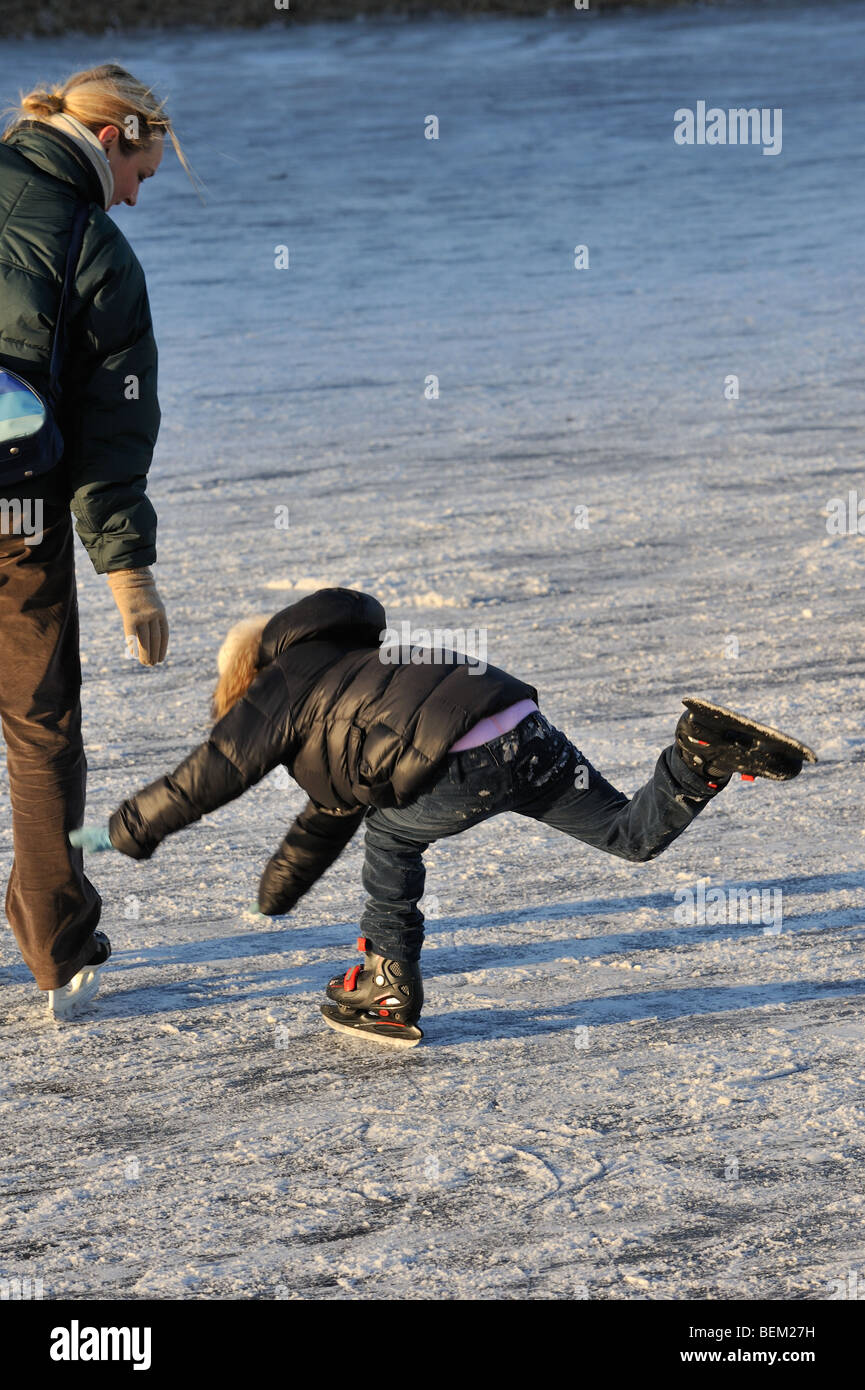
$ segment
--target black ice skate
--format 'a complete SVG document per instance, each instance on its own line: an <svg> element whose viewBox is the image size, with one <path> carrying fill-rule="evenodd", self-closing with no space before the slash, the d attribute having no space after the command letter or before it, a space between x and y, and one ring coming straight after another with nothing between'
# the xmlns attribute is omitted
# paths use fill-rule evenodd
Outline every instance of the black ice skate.
<svg viewBox="0 0 865 1390"><path fill-rule="evenodd" d="M688 711L680 717L676 730L676 742L685 763L713 789L724 786L737 771L747 781L759 776L774 780L788 780L799 774L804 761L817 762L817 756L810 748L788 735L713 703L689 697L682 700Z"/></svg>
<svg viewBox="0 0 865 1390"><path fill-rule="evenodd" d="M357 948L365 954L365 963L351 968L343 975L331 980L326 991L328 998L335 1002L319 1006L327 1024L338 1031L348 1032L399 1048L414 1047L424 1035L417 1025L424 999L419 963L390 960L369 951L366 939L360 936Z"/></svg>

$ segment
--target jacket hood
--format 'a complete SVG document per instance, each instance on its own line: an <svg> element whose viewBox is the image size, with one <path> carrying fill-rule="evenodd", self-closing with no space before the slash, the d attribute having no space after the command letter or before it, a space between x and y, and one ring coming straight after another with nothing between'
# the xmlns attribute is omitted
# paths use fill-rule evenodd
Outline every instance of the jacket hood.
<svg viewBox="0 0 865 1390"><path fill-rule="evenodd" d="M269 664L290 647L304 641L325 638L342 641L349 647L379 647L387 622L384 608L376 598L358 591L341 588L331 588L317 591L282 610L271 618L262 635L260 651L263 664Z"/></svg>
<svg viewBox="0 0 865 1390"><path fill-rule="evenodd" d="M104 208L106 199L100 178L94 165L71 136L43 121L20 122L10 130L3 143L49 175L75 187L80 196Z"/></svg>

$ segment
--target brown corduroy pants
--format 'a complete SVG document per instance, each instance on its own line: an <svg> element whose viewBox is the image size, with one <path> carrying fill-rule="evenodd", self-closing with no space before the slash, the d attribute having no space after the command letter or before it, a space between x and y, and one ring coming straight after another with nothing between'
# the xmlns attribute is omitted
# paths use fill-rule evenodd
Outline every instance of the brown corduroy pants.
<svg viewBox="0 0 865 1390"><path fill-rule="evenodd" d="M41 990L61 988L81 969L96 949L93 934L101 913L101 898L84 873L82 851L70 848L67 832L83 823L87 767L81 734L79 630L71 519L67 508L45 508L42 539L36 545L10 532L0 516L0 719L6 746L15 856L6 894L6 914L24 958Z"/></svg>

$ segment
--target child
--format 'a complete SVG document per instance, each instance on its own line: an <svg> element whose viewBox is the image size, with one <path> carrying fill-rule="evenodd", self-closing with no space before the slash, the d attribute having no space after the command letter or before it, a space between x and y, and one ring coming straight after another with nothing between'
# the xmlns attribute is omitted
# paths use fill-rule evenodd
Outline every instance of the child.
<svg viewBox="0 0 865 1390"><path fill-rule="evenodd" d="M688 711L679 721L675 741L661 753L651 779L630 799L612 787L538 710L536 689L503 671L439 649L439 660L418 662L418 649L406 648L397 662L381 645L387 621L381 603L367 594L335 587L316 592L274 615L245 621L232 628L219 654L219 680L213 697L213 732L173 772L144 788L114 811L107 829L72 832L76 843L148 859L163 839L237 797L282 763L310 797L260 878L258 905L264 915L286 914L332 864L365 818L363 885L368 896L360 926L364 962L329 983L322 1011L330 1025L403 1046L418 1042L423 990L419 961L423 937L424 851L433 840L459 833L498 813L515 810L598 848L632 861L648 861L671 844L736 772L786 779L801 770L801 757L770 764L723 733L721 724Z"/></svg>

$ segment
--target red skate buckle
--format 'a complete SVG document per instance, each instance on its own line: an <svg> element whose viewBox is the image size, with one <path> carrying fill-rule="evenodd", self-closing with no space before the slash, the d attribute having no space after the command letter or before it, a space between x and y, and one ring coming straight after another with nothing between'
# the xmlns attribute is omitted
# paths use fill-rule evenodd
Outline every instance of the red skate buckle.
<svg viewBox="0 0 865 1390"><path fill-rule="evenodd" d="M365 953L367 949L367 942L365 937L359 936L357 939L357 950Z"/></svg>
<svg viewBox="0 0 865 1390"><path fill-rule="evenodd" d="M360 972L362 967L357 965L348 970L344 976L343 987L346 991L354 991L356 988L357 977Z"/></svg>
<svg viewBox="0 0 865 1390"><path fill-rule="evenodd" d="M741 776L741 781L753 782L755 781L755 777L756 776L742 773Z"/></svg>

